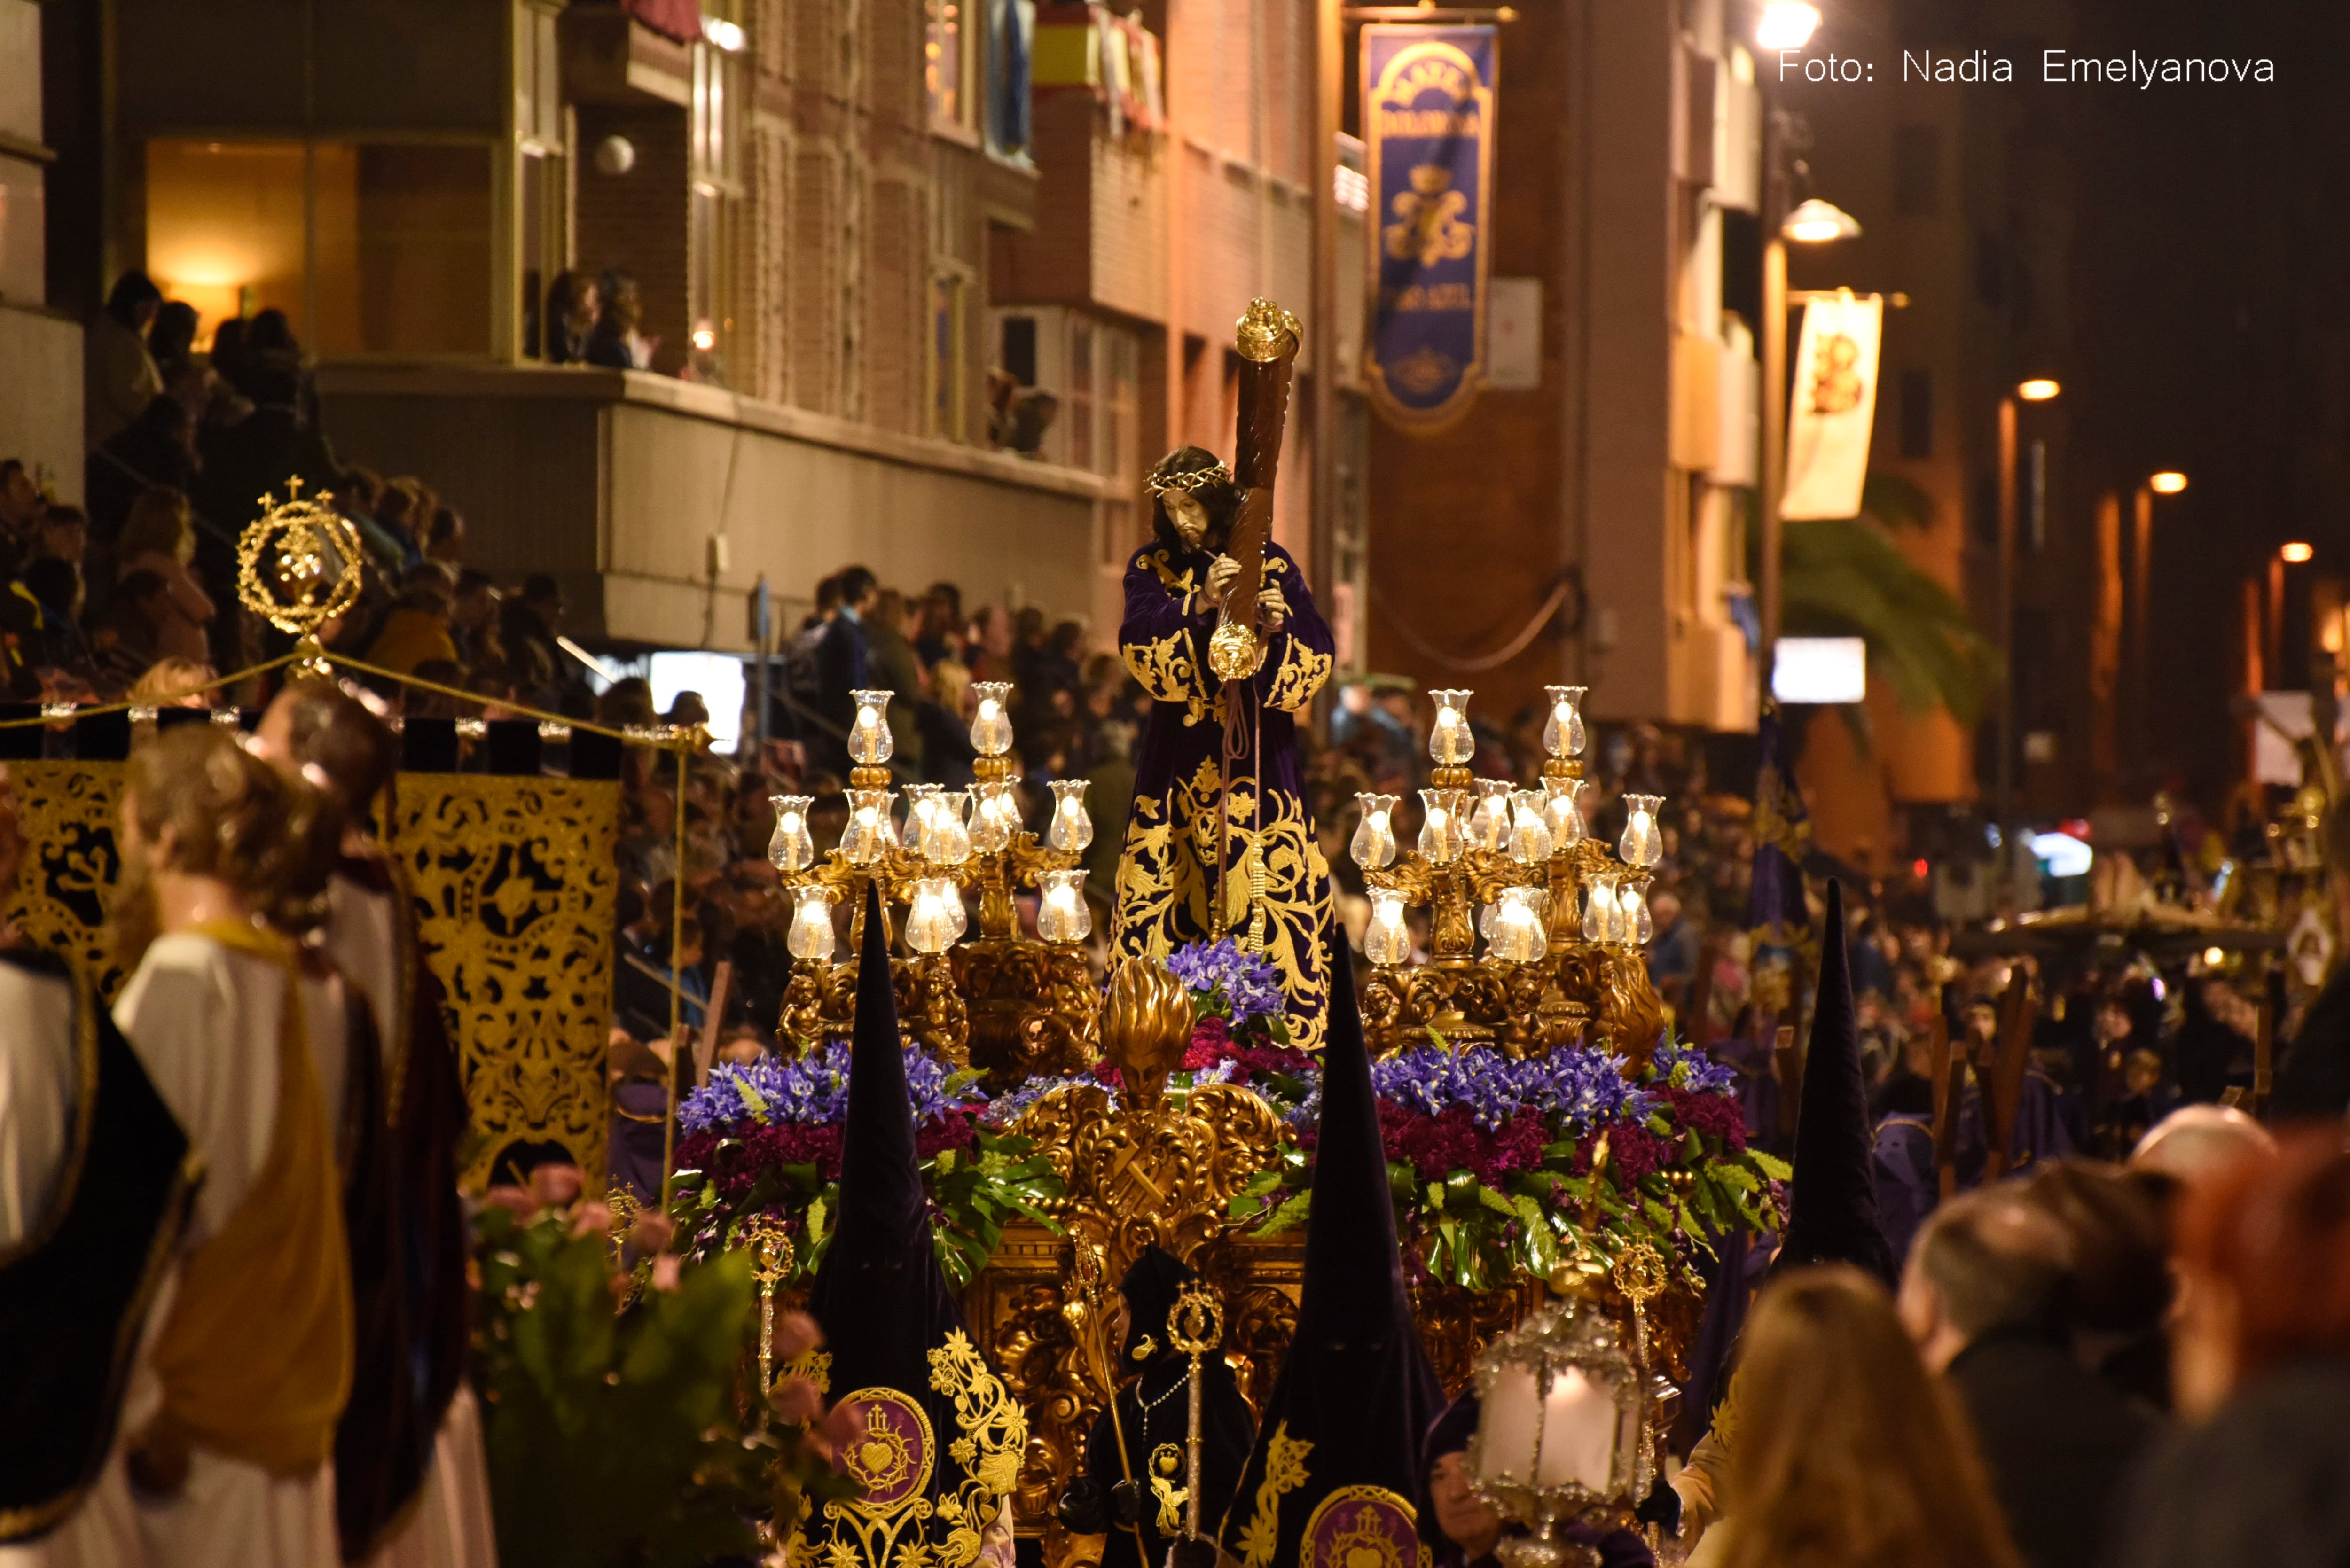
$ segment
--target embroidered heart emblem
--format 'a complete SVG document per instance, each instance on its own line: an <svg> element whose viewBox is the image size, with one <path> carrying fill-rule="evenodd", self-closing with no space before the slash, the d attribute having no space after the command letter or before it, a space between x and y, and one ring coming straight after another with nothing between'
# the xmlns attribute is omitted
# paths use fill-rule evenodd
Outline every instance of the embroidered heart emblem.
<svg viewBox="0 0 2350 1568"><path fill-rule="evenodd" d="M886 1471L894 1457L891 1445L878 1439L869 1439L859 1446L858 1456L861 1466L869 1475L879 1476Z"/></svg>
<svg viewBox="0 0 2350 1568"><path fill-rule="evenodd" d="M1389 1554L1372 1545L1355 1545L1347 1551L1345 1556L1345 1568L1386 1568Z"/></svg>

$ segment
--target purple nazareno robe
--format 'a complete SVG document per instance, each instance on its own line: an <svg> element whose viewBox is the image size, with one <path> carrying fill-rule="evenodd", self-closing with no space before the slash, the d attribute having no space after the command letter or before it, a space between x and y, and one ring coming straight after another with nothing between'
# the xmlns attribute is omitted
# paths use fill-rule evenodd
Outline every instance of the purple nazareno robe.
<svg viewBox="0 0 2350 1568"><path fill-rule="evenodd" d="M1205 583L1211 555L1157 542L1141 549L1128 566L1120 648L1128 668L1154 701L1135 760L1137 785L1118 868L1114 946L1124 955L1163 957L1186 944L1213 939L1220 818L1227 795L1222 756L1229 690L1209 670L1206 655L1217 612L1189 608ZM1331 904L1328 867L1315 838L1296 738L1296 720L1332 671L1332 637L1293 557L1278 545L1267 544L1264 581L1281 590L1290 611L1283 628L1264 639L1263 663L1241 691L1248 749L1234 766L1224 852L1224 932L1247 942L1254 919L1252 859L1263 868L1263 950L1283 984L1293 1044L1313 1050L1322 1044L1327 981L1320 942Z"/></svg>

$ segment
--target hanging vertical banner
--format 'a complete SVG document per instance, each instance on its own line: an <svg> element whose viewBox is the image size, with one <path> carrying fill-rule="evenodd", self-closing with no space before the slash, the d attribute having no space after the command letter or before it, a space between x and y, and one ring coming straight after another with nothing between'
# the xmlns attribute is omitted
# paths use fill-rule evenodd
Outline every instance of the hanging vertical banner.
<svg viewBox="0 0 2350 1568"><path fill-rule="evenodd" d="M1867 465L1877 390L1883 306L1880 296L1813 299L1805 310L1790 397L1786 478L1780 514L1788 520L1850 518L1859 514Z"/></svg>
<svg viewBox="0 0 2350 1568"><path fill-rule="evenodd" d="M1489 222L1498 44L1494 27L1371 25L1361 28L1362 117L1371 201L1367 229L1374 291L1364 366L1372 400L1389 423L1428 431L1451 424L1467 413L1485 379Z"/></svg>

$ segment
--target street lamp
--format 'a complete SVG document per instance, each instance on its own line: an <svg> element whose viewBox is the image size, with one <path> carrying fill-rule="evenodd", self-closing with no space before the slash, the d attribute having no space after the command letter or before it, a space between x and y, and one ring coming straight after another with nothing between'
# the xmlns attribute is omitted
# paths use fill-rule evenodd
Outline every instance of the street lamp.
<svg viewBox="0 0 2350 1568"><path fill-rule="evenodd" d="M1786 239L1804 244L1817 244L1856 237L1862 233L1859 223L1850 214L1826 201L1815 197L1807 199L1787 215L1781 226L1781 234Z"/></svg>
<svg viewBox="0 0 2350 1568"><path fill-rule="evenodd" d="M1755 34L1757 47L1766 51L1800 49L1806 44L1822 21L1821 13L1815 5L1796 0L1767 0L1762 10Z"/></svg>
<svg viewBox="0 0 2350 1568"><path fill-rule="evenodd" d="M2151 739L2150 641L2150 565L2154 496L2176 496L2188 489L2189 477L2179 471L2153 472L2137 489L2133 497L2134 516L2130 628L2133 672L2130 699L2141 759Z"/></svg>
<svg viewBox="0 0 2350 1568"><path fill-rule="evenodd" d="M2013 843L2014 724L2015 667L2014 649L2017 535L2018 401L2040 403L2054 400L2062 390L2058 381L2047 376L2020 379L2011 394L2002 397L1998 409L1998 445L1999 644L2002 664L1998 728L1997 807L2003 857L1996 885L2004 888L2013 857L2006 846ZM2035 488L2035 509L2040 495Z"/></svg>
<svg viewBox="0 0 2350 1568"><path fill-rule="evenodd" d="M2303 564L2314 558L2314 546L2306 542L2287 542L2279 548L2280 558L2289 564Z"/></svg>
<svg viewBox="0 0 2350 1568"><path fill-rule="evenodd" d="M1782 610L1781 564L1788 392L1786 378L1786 244L1817 244L1859 236L1861 226L1848 213L1818 197L1811 197L1794 209L1770 234L1763 247L1761 363L1762 387L1761 487L1761 579L1758 589L1761 630L1760 662L1761 701L1768 703Z"/></svg>

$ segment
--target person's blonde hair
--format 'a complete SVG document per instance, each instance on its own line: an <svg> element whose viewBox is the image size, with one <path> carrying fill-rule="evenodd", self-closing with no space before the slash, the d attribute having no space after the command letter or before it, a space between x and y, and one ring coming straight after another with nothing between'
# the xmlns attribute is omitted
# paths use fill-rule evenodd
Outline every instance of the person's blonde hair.
<svg viewBox="0 0 2350 1568"><path fill-rule="evenodd" d="M160 846L168 834L172 842L158 864L131 867L109 913L111 941L118 961L132 968L154 939L156 912L146 876L161 869L217 878L234 889L254 913L294 934L314 925L339 842L334 813L320 791L280 774L249 753L235 735L212 723L177 725L133 750L128 765L123 811L145 841Z"/></svg>
<svg viewBox="0 0 2350 1568"><path fill-rule="evenodd" d="M1727 1568L2021 1568L1989 1486L1970 1430L1951 1392L1928 1374L1882 1286L1856 1268L1834 1265L1795 1271L1763 1292L1747 1324L1733 1393L1738 1419L1729 1447Z"/></svg>
<svg viewBox="0 0 2350 1568"><path fill-rule="evenodd" d="M167 657L157 660L131 685L125 699L135 706L211 706L202 699L217 677L211 666L186 659Z"/></svg>
<svg viewBox="0 0 2350 1568"><path fill-rule="evenodd" d="M151 486L140 492L129 509L116 547L117 558L127 561L149 553L161 554L185 564L193 556L195 542L191 504L184 492L167 486Z"/></svg>

